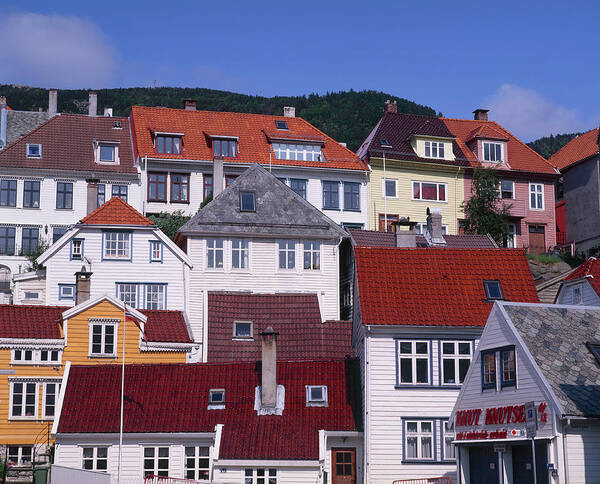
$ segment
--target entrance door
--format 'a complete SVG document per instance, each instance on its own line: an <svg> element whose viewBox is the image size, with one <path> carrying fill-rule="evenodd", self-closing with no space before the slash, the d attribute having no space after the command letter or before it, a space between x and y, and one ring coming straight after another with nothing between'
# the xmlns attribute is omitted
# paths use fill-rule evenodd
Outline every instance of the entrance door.
<svg viewBox="0 0 600 484"><path fill-rule="evenodd" d="M534 484L532 451L530 443L526 444L512 446L513 476L513 484ZM547 457L547 443L536 443L536 462L537 484L548 484Z"/></svg>
<svg viewBox="0 0 600 484"><path fill-rule="evenodd" d="M529 252L538 254L546 251L545 240L545 227L542 225L528 225L529 237Z"/></svg>
<svg viewBox="0 0 600 484"><path fill-rule="evenodd" d="M343 448L338 449L332 449L332 484L356 484L356 450L353 448Z"/></svg>
<svg viewBox="0 0 600 484"><path fill-rule="evenodd" d="M469 460L470 482L472 484L499 484L498 473L498 454L494 451L492 446L485 446L483 447L473 447L469 448Z"/></svg>

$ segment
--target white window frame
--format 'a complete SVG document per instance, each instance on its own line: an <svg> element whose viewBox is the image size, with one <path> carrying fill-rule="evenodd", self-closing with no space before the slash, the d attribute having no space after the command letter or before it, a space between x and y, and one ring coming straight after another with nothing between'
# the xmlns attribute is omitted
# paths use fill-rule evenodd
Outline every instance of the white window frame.
<svg viewBox="0 0 600 484"><path fill-rule="evenodd" d="M516 248L517 246L517 242L516 238L517 232L517 228L515 223L508 223L508 231L507 244L507 248Z"/></svg>
<svg viewBox="0 0 600 484"><path fill-rule="evenodd" d="M17 347L11 349L11 365L57 366L62 364L62 349L58 348L37 348ZM48 360L42 360L41 355L43 351L48 351ZM31 359L27 360L23 358L27 351L31 351ZM57 360L52 360L51 358L52 352L57 352ZM17 358L17 354L22 357Z"/></svg>
<svg viewBox="0 0 600 484"><path fill-rule="evenodd" d="M22 293L22 299L26 301L38 301L40 300L41 292L40 290L23 290ZM35 295L35 297L28 297L28 294Z"/></svg>
<svg viewBox="0 0 600 484"><path fill-rule="evenodd" d="M109 446L105 445L93 446L85 445L81 447L81 469L86 470L101 472L108 472L109 456ZM98 449L106 449L106 457L98 457ZM98 461L101 460L106 461L106 467L103 469L98 467ZM92 457L86 457L85 454L86 449L92 450ZM92 468L85 468L85 460L92 462Z"/></svg>
<svg viewBox="0 0 600 484"><path fill-rule="evenodd" d="M48 420L54 420L58 403L58 399L60 391L61 382L60 378L56 380L47 380L43 382L43 388L42 411L43 419ZM55 387L53 409L54 407L54 415L47 415L47 406L48 386L53 384Z"/></svg>
<svg viewBox="0 0 600 484"><path fill-rule="evenodd" d="M144 288L145 294L145 309L158 310L166 310L166 303L167 285L162 283L146 283Z"/></svg>
<svg viewBox="0 0 600 484"><path fill-rule="evenodd" d="M34 379L13 379L9 380L10 389L9 408L9 419L14 420L37 420L39 409L39 381ZM34 384L34 390L35 399L34 408L34 415L24 415L26 412L27 385ZM22 415L14 415L13 408L15 394L14 385L16 384L23 384L23 389L22 400L20 406Z"/></svg>
<svg viewBox="0 0 600 484"><path fill-rule="evenodd" d="M309 240L305 240L303 243L303 266L302 266L304 270L321 270L321 244L319 241ZM309 256L310 260L310 267L306 268L305 260L307 255Z"/></svg>
<svg viewBox="0 0 600 484"><path fill-rule="evenodd" d="M435 461L436 449L434 438L435 434L435 419L428 420L426 419L408 419L404 421L404 436L403 443L405 451L404 456L406 461ZM422 450L422 443L425 438L429 438L431 443L431 457L424 457ZM417 455L408 457L408 447L407 443L409 438L416 438L416 447ZM432 427L430 432L423 431L422 426L423 423L429 424ZM417 431L408 431L409 424L417 424Z"/></svg>
<svg viewBox="0 0 600 484"><path fill-rule="evenodd" d="M11 359L10 363L13 365L36 365L36 359L35 354L36 350L33 348L12 348L11 351ZM26 352L31 352L31 359L25 359ZM19 358L16 357L19 356Z"/></svg>
<svg viewBox="0 0 600 484"><path fill-rule="evenodd" d="M544 204L544 183L529 182L529 206L530 210L537 210L542 211L545 209ZM539 206L539 202L541 199L541 206ZM534 197L532 200L532 196ZM531 202L534 201L534 203Z"/></svg>
<svg viewBox="0 0 600 484"><path fill-rule="evenodd" d="M242 239L231 239L231 266L232 270L248 270L250 263L250 250L249 248L250 244L248 239L240 238ZM235 265L237 262L237 268Z"/></svg>
<svg viewBox="0 0 600 484"><path fill-rule="evenodd" d="M139 300L141 299L139 296L139 284L135 283L128 283L124 282L122 283L116 283L117 287L117 297L119 300L124 302L131 307L136 308L140 308ZM124 293L130 296L133 294L135 299L133 303L131 302L131 298L125 299L123 297ZM128 289L126 292L122 290L126 287ZM133 289L133 291L130 290Z"/></svg>
<svg viewBox="0 0 600 484"><path fill-rule="evenodd" d="M26 465L30 466L33 459L33 445L15 445L7 444L7 453L10 461L10 449L17 448L17 459L16 464L10 464L11 467L14 466L18 467ZM29 449L28 455L29 459L25 462L23 460L23 449L25 448Z"/></svg>
<svg viewBox="0 0 600 484"><path fill-rule="evenodd" d="M84 243L82 239L73 239L71 245L71 259L74 259L81 260L81 259L83 255L83 243Z"/></svg>
<svg viewBox="0 0 600 484"><path fill-rule="evenodd" d="M488 141L483 141L481 148L482 152L481 153L482 161L490 163L497 163L495 164L503 163L505 158L505 150L504 143L500 142ZM500 146L500 154L501 158L499 160L495 159L494 160L485 158L485 149L486 145L490 145L490 152L489 150L490 156L493 151L493 158L496 158L496 146ZM492 151L491 147L494 147Z"/></svg>
<svg viewBox="0 0 600 484"><path fill-rule="evenodd" d="M296 270L296 240L278 240L278 249L277 266L279 270L284 271ZM282 253L285 258L285 263L283 268L281 265L281 259ZM291 268L289 262L289 257L290 253L292 256L292 265Z"/></svg>
<svg viewBox="0 0 600 484"><path fill-rule="evenodd" d="M95 157L96 163L99 164L115 165L120 163L119 152L119 142L103 141L96 142ZM101 160L101 154L103 146L105 148L113 148L113 160Z"/></svg>
<svg viewBox="0 0 600 484"><path fill-rule="evenodd" d="M89 318L89 345L88 356L91 358L116 358L117 354L118 332L120 319L105 319ZM102 326L101 337L101 352L97 353L92 352L93 346L93 328L95 325ZM113 352L108 354L105 350L106 342L106 327L111 325L114 329L113 336Z"/></svg>
<svg viewBox="0 0 600 484"><path fill-rule="evenodd" d="M244 475L243 480L244 484L277 484L278 480L278 468L269 467L267 468L244 468ZM263 475L259 475L259 471L263 471Z"/></svg>
<svg viewBox="0 0 600 484"><path fill-rule="evenodd" d="M442 451L443 461L456 461L456 453L457 449L455 445L452 443L455 439L455 432L447 428L450 424L449 420L441 420L441 445ZM449 458L446 445L449 440L448 445L451 447L453 456Z"/></svg>
<svg viewBox="0 0 600 484"><path fill-rule="evenodd" d="M326 385L306 385L306 406L328 406L328 402L327 387ZM312 389L320 389L322 393L322 399L314 399L312 396Z"/></svg>
<svg viewBox="0 0 600 484"><path fill-rule="evenodd" d="M473 346L472 341L466 340L439 340L440 350L440 382L442 386L460 386L465 382L460 382L460 361L468 360L470 366L473 355ZM454 364L454 372L456 380L455 383L445 382L445 371L444 360L453 360ZM444 344L453 344L453 353L449 354L444 353ZM468 345L469 350L469 354L460 354L459 349L461 345Z"/></svg>
<svg viewBox="0 0 600 484"><path fill-rule="evenodd" d="M324 161L322 154L321 146L317 144L295 143L289 142L291 143L273 143L272 148L276 158L281 160L302 161ZM291 157L293 153L294 158Z"/></svg>
<svg viewBox="0 0 600 484"><path fill-rule="evenodd" d="M114 260L131 260L132 244L132 233L124 231L105 231L103 234L103 259ZM114 245L114 247L109 247L109 245Z"/></svg>
<svg viewBox="0 0 600 484"><path fill-rule="evenodd" d="M415 226L415 233L419 235L424 235L427 228L427 224L428 223L425 222L421 223L417 223ZM441 226L442 230L442 235L447 235L448 231L448 225L443 225Z"/></svg>
<svg viewBox="0 0 600 484"><path fill-rule="evenodd" d="M185 446L184 451L184 478L201 481L204 480L209 480L210 476L211 461L210 454L210 447L206 445L204 446ZM201 467L199 463L200 459L206 459L208 464L207 467ZM209 477L205 478L200 475L205 471L207 472ZM189 460L193 460L193 467L188 466ZM193 450L193 455L188 455L188 450ZM190 472L194 473L191 477L187 474Z"/></svg>
<svg viewBox="0 0 600 484"><path fill-rule="evenodd" d="M142 461L142 465L143 477L147 475L146 465L146 461L151 459L154 461L153 464L152 474L150 475L169 477L169 473L171 469L170 461L171 457L171 451L169 445L158 445L154 446L150 445L151 446L143 446ZM167 469L160 469L159 462L161 460L167 459L168 464ZM153 457L146 457L146 449L153 449ZM167 449L168 457L160 456L160 449ZM166 474L159 474L159 472L164 473L166 470Z"/></svg>
<svg viewBox="0 0 600 484"><path fill-rule="evenodd" d="M26 146L26 157L30 159L41 159L42 157L42 144L40 143L27 143ZM32 146L38 146L39 148L39 155L32 155L30 152L30 147L34 147Z"/></svg>
<svg viewBox="0 0 600 484"><path fill-rule="evenodd" d="M498 195L500 199L505 200L514 200L515 198L515 182L512 180L501 180L499 181L498 190ZM502 189L502 183L510 183L512 186L511 190L511 194L512 194L510 198L503 198L502 195L503 190Z"/></svg>
<svg viewBox="0 0 600 484"><path fill-rule="evenodd" d="M226 393L225 389L209 389L208 404L208 410L225 409L226 403ZM218 401L213 401L213 395L217 394L222 394L222 400Z"/></svg>
<svg viewBox="0 0 600 484"><path fill-rule="evenodd" d="M444 142L438 141L424 141L424 157L432 159L445 159L445 146ZM436 155L432 154L435 148ZM427 153L429 150L429 154Z"/></svg>
<svg viewBox="0 0 600 484"><path fill-rule="evenodd" d="M398 199L398 180L394 178L382 178L382 191L383 199ZM393 182L394 186L394 194L393 196L389 196L388 197L386 187L387 189L387 182Z"/></svg>
<svg viewBox="0 0 600 484"><path fill-rule="evenodd" d="M431 343L429 340L396 340L397 344L397 350L396 348L398 365L397 384L399 386L432 386L431 377L432 379L431 370L431 350L432 352ZM427 382L417 382L417 360L422 360L425 359L427 363ZM411 365L412 377L410 382L402 382L402 359L411 360ZM416 353L416 345L422 343L427 344L427 353ZM411 353L401 353L401 344L411 343Z"/></svg>
<svg viewBox="0 0 600 484"><path fill-rule="evenodd" d="M252 340L253 338L253 322L248 320L241 320L237 321L237 320L233 322L233 339L246 340ZM250 326L250 334L248 335L239 335L237 330L238 324L249 324Z"/></svg>
<svg viewBox="0 0 600 484"><path fill-rule="evenodd" d="M150 262L162 262L163 258L163 245L162 241L156 240L150 240Z"/></svg>
<svg viewBox="0 0 600 484"><path fill-rule="evenodd" d="M414 201L434 202L443 203L448 203L448 184L444 182L423 181L417 180L412 180L411 187L411 199ZM422 197L423 191L423 184L436 185L436 199L427 199ZM414 188L415 184L419 184L419 190L420 198L414 198ZM444 186L444 191L445 199L441 200L440 197L440 186Z"/></svg>
<svg viewBox="0 0 600 484"><path fill-rule="evenodd" d="M39 352L39 365L49 365L56 366L62 364L62 354L63 350L56 348L43 348L38 350ZM42 353L47 350L48 355L48 359L43 361L42 357ZM57 360L52 360L52 352L57 352Z"/></svg>
<svg viewBox="0 0 600 484"><path fill-rule="evenodd" d="M59 300L75 300L75 296L76 286L75 284L59 284ZM70 294L65 294L63 290L70 289Z"/></svg>
<svg viewBox="0 0 600 484"><path fill-rule="evenodd" d="M215 270L220 271L224 270L225 264L224 256L225 254L225 240L222 238L206 238L206 269L211 270ZM217 261L217 255L220 251L221 257L221 265L217 267L216 265Z"/></svg>

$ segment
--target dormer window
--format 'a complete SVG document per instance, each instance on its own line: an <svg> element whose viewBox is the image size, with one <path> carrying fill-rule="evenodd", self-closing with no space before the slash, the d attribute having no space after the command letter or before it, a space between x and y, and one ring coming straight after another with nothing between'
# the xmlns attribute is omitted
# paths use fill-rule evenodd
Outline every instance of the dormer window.
<svg viewBox="0 0 600 484"><path fill-rule="evenodd" d="M107 145L101 144L100 147L100 161L105 162L114 162L115 160L115 155L116 147L113 145Z"/></svg>
<svg viewBox="0 0 600 484"><path fill-rule="evenodd" d="M213 139L213 153L215 157L236 157L238 152L238 143L236 139Z"/></svg>
<svg viewBox="0 0 600 484"><path fill-rule="evenodd" d="M600 364L600 342L587 342L586 345L599 364Z"/></svg>
<svg viewBox="0 0 600 484"><path fill-rule="evenodd" d="M428 158L441 158L441 159L445 158L444 144L443 142L425 141L425 157Z"/></svg>
<svg viewBox="0 0 600 484"><path fill-rule="evenodd" d="M100 141L96 143L95 152L95 158L97 163L102 164L118 164L119 162L118 142L112 142Z"/></svg>
<svg viewBox="0 0 600 484"><path fill-rule="evenodd" d="M489 300L499 300L504 299L500 281L496 280L487 280L483 282L486 294L486 298Z"/></svg>
<svg viewBox="0 0 600 484"><path fill-rule="evenodd" d="M283 120L275 120L275 124L277 129L280 130L286 130L290 129L288 127L287 121Z"/></svg>
<svg viewBox="0 0 600 484"><path fill-rule="evenodd" d="M240 201L241 211L246 212L255 212L255 193L252 191L240 191Z"/></svg>
<svg viewBox="0 0 600 484"><path fill-rule="evenodd" d="M209 394L208 409L225 409L225 389L210 389Z"/></svg>
<svg viewBox="0 0 600 484"><path fill-rule="evenodd" d="M495 142L483 142L483 160L489 162L499 163L503 161L503 144Z"/></svg>
<svg viewBox="0 0 600 484"><path fill-rule="evenodd" d="M156 134L156 148L158 153L167 154L180 154L181 148L181 135L160 134Z"/></svg>
<svg viewBox="0 0 600 484"><path fill-rule="evenodd" d="M328 402L327 397L327 386L321 385L317 386L311 385L306 385L306 402L307 406L327 406Z"/></svg>
<svg viewBox="0 0 600 484"><path fill-rule="evenodd" d="M253 339L253 326L252 321L234 321L233 334L234 339Z"/></svg>
<svg viewBox="0 0 600 484"><path fill-rule="evenodd" d="M321 146L319 145L292 143L273 143L273 150L277 159L284 160L313 161L322 161Z"/></svg>
<svg viewBox="0 0 600 484"><path fill-rule="evenodd" d="M42 154L42 145L40 144L27 144L26 147L26 154L27 158L32 158L37 159L41 158Z"/></svg>

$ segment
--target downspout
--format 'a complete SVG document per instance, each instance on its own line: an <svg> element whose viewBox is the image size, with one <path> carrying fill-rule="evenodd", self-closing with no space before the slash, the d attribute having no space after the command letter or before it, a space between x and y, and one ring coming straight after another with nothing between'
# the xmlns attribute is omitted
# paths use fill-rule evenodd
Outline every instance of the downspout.
<svg viewBox="0 0 600 484"><path fill-rule="evenodd" d="M364 476L363 483L369 483L369 461L370 439L368 430L369 408L370 410L368 394L369 396L368 386L370 379L368 375L369 371L369 346L368 344L369 340L368 335L370 332L370 326L367 324L364 339L364 356L365 354L364 363L364 379L365 381L363 394L364 408L364 452L363 450L364 459L363 470Z"/></svg>
<svg viewBox="0 0 600 484"><path fill-rule="evenodd" d="M186 275L185 269L186 265L184 261L181 262L182 272L182 277L183 295L183 299L184 301L183 308L187 316L188 308L188 299Z"/></svg>
<svg viewBox="0 0 600 484"><path fill-rule="evenodd" d="M454 204L455 220L455 225L454 230L455 228L457 235L458 233L458 206L457 208L458 202L457 194L458 188L458 178L460 174L461 168L459 167L456 173L455 178L455 200ZM463 193L463 197L464 195L464 181L463 183L462 189Z"/></svg>
<svg viewBox="0 0 600 484"><path fill-rule="evenodd" d="M0 105L0 150L4 149L7 144L7 111L6 98L3 98L3 102Z"/></svg>
<svg viewBox="0 0 600 484"><path fill-rule="evenodd" d="M565 484L569 484L568 463L567 439L567 429L570 424L570 418L566 418L566 423L563 423L563 430L562 434L563 446L564 470L565 478Z"/></svg>
<svg viewBox="0 0 600 484"><path fill-rule="evenodd" d="M202 353L203 357L202 361L207 363L208 349L208 290L206 289L202 291L203 304L202 317L202 335L203 333L202 342Z"/></svg>
<svg viewBox="0 0 600 484"><path fill-rule="evenodd" d="M386 175L386 166L385 151L383 151L383 182L384 204L384 231L386 232L388 231L387 226L387 194L385 189Z"/></svg>

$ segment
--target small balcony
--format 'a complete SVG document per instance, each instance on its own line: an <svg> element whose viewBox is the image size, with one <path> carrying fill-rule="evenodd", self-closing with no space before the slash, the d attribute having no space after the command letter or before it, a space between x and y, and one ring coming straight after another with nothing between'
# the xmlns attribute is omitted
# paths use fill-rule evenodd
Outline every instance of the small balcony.
<svg viewBox="0 0 600 484"><path fill-rule="evenodd" d="M527 213L527 200L521 199L500 199L500 206L509 207L509 216L516 218L525 218Z"/></svg>

